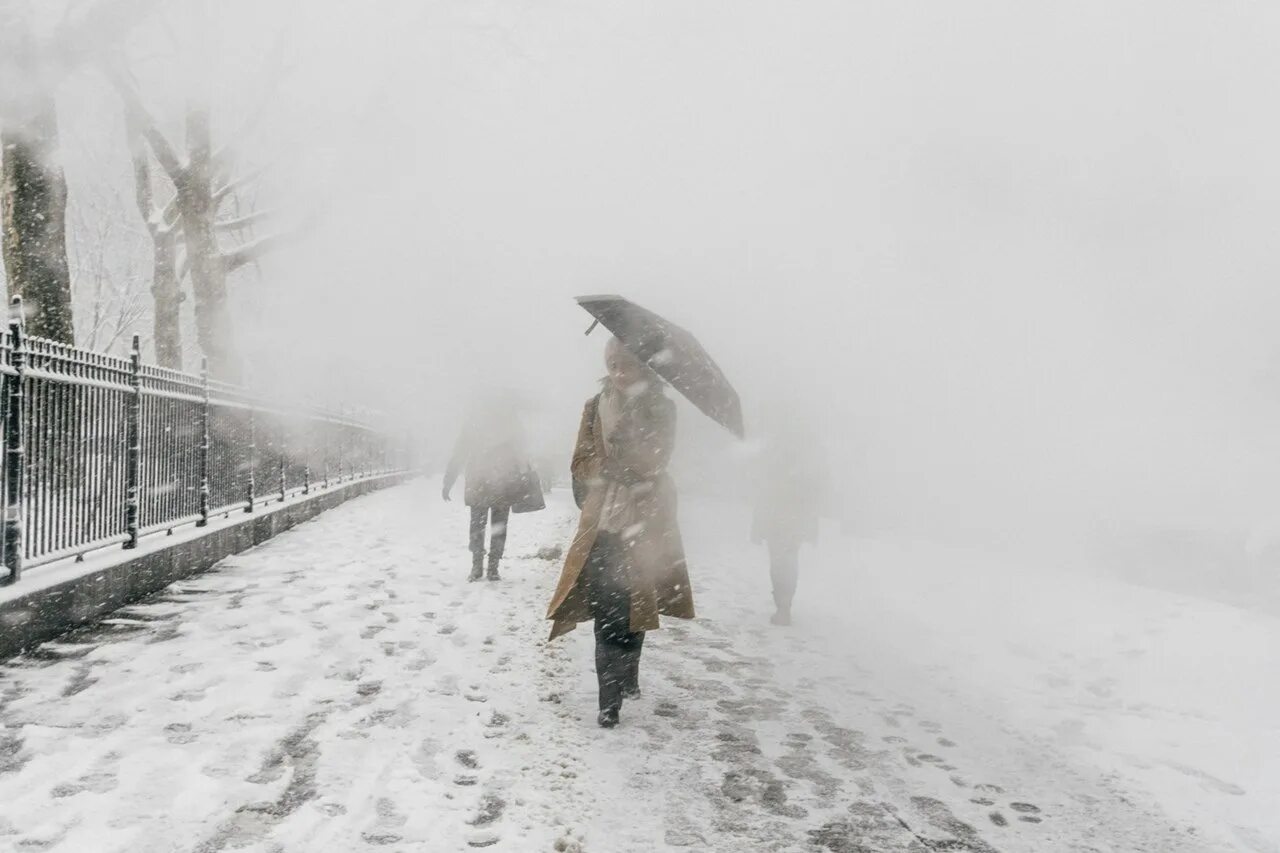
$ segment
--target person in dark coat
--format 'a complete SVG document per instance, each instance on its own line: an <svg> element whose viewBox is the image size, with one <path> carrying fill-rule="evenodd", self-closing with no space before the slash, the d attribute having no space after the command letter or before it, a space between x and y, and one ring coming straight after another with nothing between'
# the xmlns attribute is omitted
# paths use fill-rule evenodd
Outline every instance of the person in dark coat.
<svg viewBox="0 0 1280 853"><path fill-rule="evenodd" d="M765 421L765 437L756 472L755 503L752 524L752 541L768 548L773 595L776 609L771 621L774 625L790 625L793 598L797 589L800 547L805 543L814 544L818 540L820 514L827 496L827 472L815 436L798 424L794 411L789 417L780 413Z"/></svg>
<svg viewBox="0 0 1280 853"><path fill-rule="evenodd" d="M639 695L639 663L646 632L659 628L659 615L690 619L694 616L693 601L676 514L676 492L666 468L674 448L676 405L663 394L661 380L613 338L605 352L609 375L602 392L586 403L571 465L572 483L582 515L546 616L553 621L551 640L572 630L579 621L594 621L599 705L598 725L609 728L617 725L623 698Z"/></svg>
<svg viewBox="0 0 1280 853"><path fill-rule="evenodd" d="M486 533L489 533L487 578L491 581L500 581L499 566L504 552L512 504L523 485L523 473L527 468L521 427L512 406L496 398L472 412L456 443L445 473L442 496L445 501L450 501L453 487L460 473L465 477L465 502L471 513L469 545L473 560L469 581L478 581L484 576L486 549Z"/></svg>

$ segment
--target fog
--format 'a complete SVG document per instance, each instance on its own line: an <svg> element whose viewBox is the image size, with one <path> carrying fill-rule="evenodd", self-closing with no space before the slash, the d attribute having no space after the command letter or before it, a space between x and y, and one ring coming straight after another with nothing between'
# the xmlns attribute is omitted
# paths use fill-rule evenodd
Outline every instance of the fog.
<svg viewBox="0 0 1280 853"><path fill-rule="evenodd" d="M0 236L30 334L128 357L249 386L253 394L147 370L3 344L6 520L0 534L0 837L24 849L532 850L604 853L662 850L1276 851L1280 830L1280 344L1280 3L726 0L0 0ZM604 395L606 333L573 297L617 293L693 333L740 395L747 434L740 440L679 395L673 463L668 403L647 392L648 368L615 354ZM572 490L568 468L585 402L595 396L591 429ZM520 423L482 423L495 401L508 401ZM66 176L66 264L61 252L58 165Z"/></svg>
<svg viewBox="0 0 1280 853"><path fill-rule="evenodd" d="M1280 508L1276 487L1279 368L1275 338L1280 125L1274 112L1280 69L1274 46L1280 11L1261 4L1091 2L1054 6L985 0L963 4L697 2L119 4L131 24L116 41L157 114L176 123L180 104L196 90L215 104L215 127L228 132L259 111L265 115L235 145L264 171L261 202L294 228L290 242L233 285L239 342L258 382L388 411L414 430L428 464L439 466L469 397L488 386L519 388L535 434L566 459L580 408L602 371L603 335L582 336L589 320L571 296L618 292L694 331L737 385L750 422L772 400L819 424L843 498L831 512L858 531L1040 547L1046 559L1119 536L1149 554L1151 537L1189 536L1229 563L1255 559ZM113 95L89 64L72 69L58 90L72 193L129 177ZM683 406L681 462L685 491L721 492L749 452Z"/></svg>

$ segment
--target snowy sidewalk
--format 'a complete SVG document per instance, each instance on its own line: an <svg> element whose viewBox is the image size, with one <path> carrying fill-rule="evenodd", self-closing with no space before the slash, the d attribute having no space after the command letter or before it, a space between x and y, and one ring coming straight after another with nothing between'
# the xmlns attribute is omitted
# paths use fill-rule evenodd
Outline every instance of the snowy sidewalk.
<svg viewBox="0 0 1280 853"><path fill-rule="evenodd" d="M76 851L458 851L478 847L509 851L793 850L1160 851L1228 849L1124 787L1123 776L1097 774L1066 749L1025 737L1015 722L973 707L942 663L928 684L893 685L896 661L833 621L783 631L767 625L767 578L754 551L712 548L719 510L696 508L686 515L700 619L668 626L647 641L642 673L645 697L623 707L623 726L608 733L597 728L589 629L548 645L543 610L560 566L537 552L568 541L574 516L562 495L541 515L514 517L502 584L467 584L466 514L460 505L443 505L431 483L415 483L355 500L81 633L0 667L0 849ZM848 603L828 598L799 608L820 623ZM802 577L801 602L824 598Z"/></svg>

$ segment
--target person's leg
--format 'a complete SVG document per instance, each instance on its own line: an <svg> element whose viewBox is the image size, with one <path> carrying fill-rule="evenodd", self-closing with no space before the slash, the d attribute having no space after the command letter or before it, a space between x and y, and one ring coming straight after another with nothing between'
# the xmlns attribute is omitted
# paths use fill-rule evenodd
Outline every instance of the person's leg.
<svg viewBox="0 0 1280 853"><path fill-rule="evenodd" d="M472 569L469 580L474 581L478 580L482 577L485 549L485 531L489 508L481 506L471 506L470 511L470 549L472 556Z"/></svg>
<svg viewBox="0 0 1280 853"><path fill-rule="evenodd" d="M626 665L622 690L624 698L634 699L640 697L641 693L638 680L640 659L645 636L645 632L631 632L629 635L628 648L625 653L625 659Z"/></svg>
<svg viewBox="0 0 1280 853"><path fill-rule="evenodd" d="M797 584L799 541L790 537L775 537L768 541L773 592L776 608L776 612L772 620L776 624L790 624L791 608Z"/></svg>
<svg viewBox="0 0 1280 853"><path fill-rule="evenodd" d="M497 569L504 553L510 514L510 506L494 506L491 511L491 518L488 572L488 579L494 581L501 580Z"/></svg>
<svg viewBox="0 0 1280 853"><path fill-rule="evenodd" d="M589 564L589 595L595 620L596 656L600 711L599 724L609 728L617 724L625 688L632 666L638 667L639 650L643 640L643 633L630 632L630 592L622 550L615 536L603 535L598 539Z"/></svg>

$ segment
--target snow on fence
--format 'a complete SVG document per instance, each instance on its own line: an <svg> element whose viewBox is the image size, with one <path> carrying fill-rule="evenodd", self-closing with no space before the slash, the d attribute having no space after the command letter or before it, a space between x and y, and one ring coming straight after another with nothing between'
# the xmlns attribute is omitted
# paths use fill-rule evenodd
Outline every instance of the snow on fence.
<svg viewBox="0 0 1280 853"><path fill-rule="evenodd" d="M2 486L5 512L0 530L0 585L18 582L23 569L111 545L135 548L139 537L189 523L204 527L212 516L225 515L356 479L404 470L406 449L370 424L317 408L292 408L258 398L244 388L195 375L141 363L136 335L130 358L119 358L24 334L18 309L6 332L0 333L0 426L3 430Z"/></svg>

